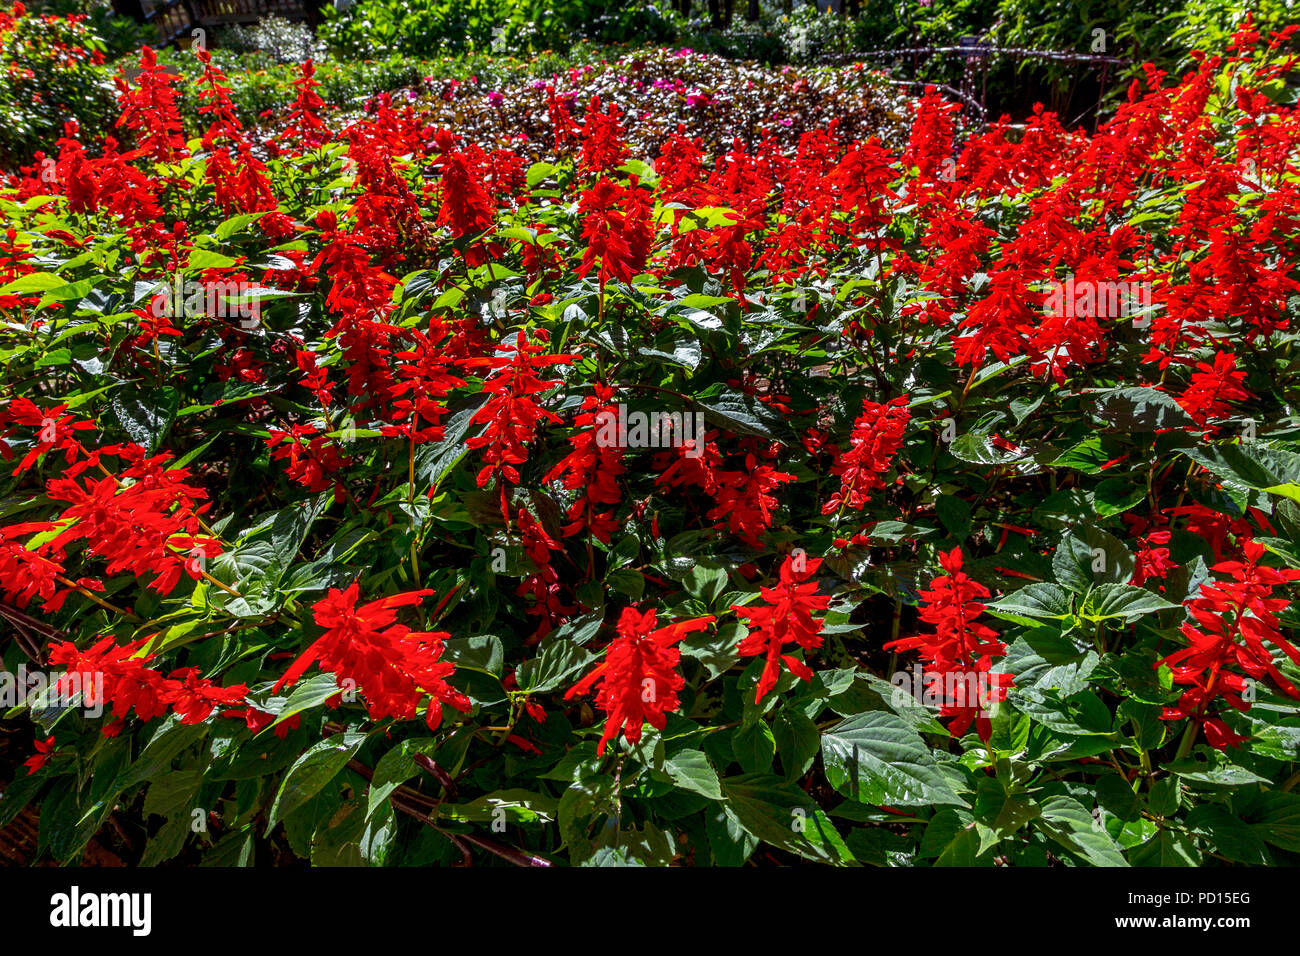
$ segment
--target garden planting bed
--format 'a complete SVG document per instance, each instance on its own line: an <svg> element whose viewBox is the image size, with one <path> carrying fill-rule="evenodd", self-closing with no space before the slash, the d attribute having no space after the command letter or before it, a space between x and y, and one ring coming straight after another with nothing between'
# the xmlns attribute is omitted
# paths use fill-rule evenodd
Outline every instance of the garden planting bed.
<svg viewBox="0 0 1300 956"><path fill-rule="evenodd" d="M1295 863L1300 695L1293 600L1300 575L1300 445L1296 332L1300 125L1282 48L1246 31L1178 82L1154 73L1095 134L1064 129L1052 114L963 132L954 107L933 91L905 104L862 69L788 74L667 51L507 84L436 79L347 115L325 111L309 64L260 128L241 122L225 75L203 51L181 78L144 51L109 142L66 131L0 190L0 594L5 668L35 681L5 701L0 826L37 861L417 865L1170 865Z"/></svg>

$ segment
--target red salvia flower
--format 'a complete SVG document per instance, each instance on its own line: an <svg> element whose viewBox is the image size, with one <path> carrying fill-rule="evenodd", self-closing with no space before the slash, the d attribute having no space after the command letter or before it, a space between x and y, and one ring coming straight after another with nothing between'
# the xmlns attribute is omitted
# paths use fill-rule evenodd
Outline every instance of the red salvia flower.
<svg viewBox="0 0 1300 956"><path fill-rule="evenodd" d="M315 69L313 59L308 59L302 65L300 76L292 82L298 94L290 108L287 125L278 138L280 144L298 141L308 148L316 148L328 141L330 137L328 128L319 115L325 103L314 90L321 85L314 77Z"/></svg>
<svg viewBox="0 0 1300 956"><path fill-rule="evenodd" d="M24 765L27 769L29 775L34 774L42 768L52 754L55 747L55 738L51 736L43 740L33 741L36 753L25 761Z"/></svg>
<svg viewBox="0 0 1300 956"><path fill-rule="evenodd" d="M1246 377L1245 371L1237 368L1236 357L1230 353L1218 352L1211 363L1198 363L1186 389L1177 398L1178 403L1197 423L1199 427L1205 428L1210 419L1223 417L1229 410L1228 402L1248 400L1251 396L1242 384Z"/></svg>
<svg viewBox="0 0 1300 956"><path fill-rule="evenodd" d="M136 134L141 153L159 162L172 162L187 155L184 136L173 84L179 76L158 65L155 51L146 45L142 50L134 88L124 77L114 79L119 91L119 100L122 110L116 125L130 130Z"/></svg>
<svg viewBox="0 0 1300 956"><path fill-rule="evenodd" d="M779 572L778 583L772 587L760 587L760 595L766 606L731 606L737 615L745 620L750 630L737 646L741 656L765 656L765 664L757 684L755 702L759 703L777 683L782 664L799 679L809 682L814 674L804 662L783 652L791 643L803 649L806 654L822 646L821 630L824 619L812 617L813 611L824 611L830 604L830 596L817 596L817 583L812 578L822 563L821 559L810 559L803 555L787 555Z"/></svg>
<svg viewBox="0 0 1300 956"><path fill-rule="evenodd" d="M583 491L568 510L569 524L562 530L566 538L587 529L599 540L608 544L612 533L621 525L612 510L600 510L619 503L623 496L617 479L628 470L622 460L623 450L615 445L602 445L598 440L603 425L618 415L617 409L610 403L615 395L612 387L596 384L596 395L585 398L582 412L574 419L575 428L584 429L569 437L573 450L548 473L544 480L548 482L562 479L565 489Z"/></svg>
<svg viewBox="0 0 1300 956"><path fill-rule="evenodd" d="M822 508L823 514L832 514L844 507L856 510L863 509L872 491L885 488L883 477L901 446L910 416L907 396L901 396L887 403L864 401L862 414L855 421L850 441L851 449L838 457L831 469L831 474L841 478L841 487Z"/></svg>
<svg viewBox="0 0 1300 956"><path fill-rule="evenodd" d="M600 683L595 703L607 716L597 755L603 755L606 746L621 730L628 742L634 744L640 741L644 722L662 731L666 724L666 713L679 707L678 692L684 685L684 679L676 669L680 659L680 652L674 645L688 634L706 629L716 618L708 616L656 628L656 613L653 608L642 612L630 607L623 610L617 626L617 635L607 650L604 661L569 690L564 699L587 693Z"/></svg>
<svg viewBox="0 0 1300 956"><path fill-rule="evenodd" d="M1007 686L1011 685L1011 675L990 673L993 662L1006 653L1006 646L992 629L976 621L986 608L978 599L990 596L988 589L965 574L961 549L955 548L950 552L940 554L940 564L947 573L934 579L929 590L920 592L925 604L920 611L921 620L934 626L935 632L885 643L884 650L917 650L927 673L942 689L941 715L955 717L949 729L956 736L964 735L974 721L981 740L987 741L992 733L986 705L1005 699Z"/></svg>
<svg viewBox="0 0 1300 956"><path fill-rule="evenodd" d="M751 546L760 547L763 534L772 526L772 510L777 504L777 499L768 493L785 483L796 481L798 476L778 471L773 465L759 464L755 455L747 453L744 470L739 472L723 471L716 472L718 485L715 494L716 505L706 514L710 520L719 521L719 528L724 526L721 520L725 518L725 528Z"/></svg>
<svg viewBox="0 0 1300 956"><path fill-rule="evenodd" d="M612 277L626 283L645 268L653 240L649 208L644 191L635 185L624 187L609 179L599 179L579 200L578 212L582 219L582 237L586 245L577 274L585 278L599 262L598 274L602 285Z"/></svg>
<svg viewBox="0 0 1300 956"><path fill-rule="evenodd" d="M534 397L559 385L560 380L542 380L537 373L548 366L569 363L578 357L572 354L546 355L546 345L530 342L524 332L519 332L511 354L467 361L466 366L487 365L495 371L482 388L489 398L471 417L470 423L486 426L482 433L467 440L468 448L483 449L484 464L477 477L478 487L484 487L494 475L515 486L522 480L516 466L529 460L526 442L532 439L539 424L544 421L559 423L561 418L537 404Z"/></svg>
<svg viewBox="0 0 1300 956"><path fill-rule="evenodd" d="M344 591L331 587L328 595L313 605L314 621L327 630L304 652L274 686L274 692L295 684L312 662L319 662L322 669L336 674L341 688L346 680L365 697L371 720L389 717L399 720L413 719L423 703L426 723L433 730L441 724L443 704L465 713L472 706L468 698L445 681L455 670L454 663L441 661L446 632L414 632L396 620L397 609L418 603L433 591L422 590L389 596L357 607L360 586L355 582Z"/></svg>
<svg viewBox="0 0 1300 956"><path fill-rule="evenodd" d="M601 113L599 97L593 96L585 116L582 131L582 142L578 165L579 173L605 174L627 162L630 152L624 141L619 106L611 102L607 112Z"/></svg>
<svg viewBox="0 0 1300 956"><path fill-rule="evenodd" d="M1266 551L1264 545L1252 540L1242 544L1243 559L1218 562L1211 568L1232 578L1203 584L1198 595L1185 604L1193 620L1179 629L1190 645L1167 656L1154 666L1169 666L1175 684L1187 688L1175 704L1164 708L1161 715L1165 720L1193 719L1203 727L1208 743L1221 750L1247 740L1233 731L1218 715L1213 705L1217 698L1243 713L1250 708L1243 696L1247 681L1233 667L1254 679L1270 678L1286 695L1300 700L1300 691L1278 669L1266 643L1276 647L1295 663L1300 665L1300 652L1281 634L1277 615L1289 605L1289 598L1271 596L1275 588L1300 579L1300 569L1277 570L1258 564Z"/></svg>

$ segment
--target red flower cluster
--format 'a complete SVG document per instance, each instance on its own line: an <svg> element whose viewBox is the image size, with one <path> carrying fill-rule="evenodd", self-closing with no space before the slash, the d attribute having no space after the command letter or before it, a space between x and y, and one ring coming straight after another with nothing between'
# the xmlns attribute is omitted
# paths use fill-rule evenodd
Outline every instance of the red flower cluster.
<svg viewBox="0 0 1300 956"><path fill-rule="evenodd" d="M1222 561L1212 568L1232 578L1202 585L1199 595L1185 605L1194 621L1179 628L1190 644L1157 662L1172 669L1174 683L1187 688L1175 705L1163 709L1162 718L1168 720L1191 718L1203 727L1207 741L1220 750L1248 739L1232 731L1213 709L1216 697L1243 713L1251 706L1241 697L1247 686L1245 678L1231 669L1235 666L1254 680L1269 677L1287 695L1300 700L1300 692L1278 669L1265 642L1276 647L1295 663L1300 665L1300 652L1280 633L1278 616L1290 603L1288 598L1272 596L1274 588L1300 579L1300 569L1276 570L1259 564L1266 551L1264 545L1250 539L1242 544L1243 559Z"/></svg>
<svg viewBox="0 0 1300 956"><path fill-rule="evenodd" d="M846 507L856 510L863 509L872 491L884 488L883 475L887 472L902 443L910 416L907 396L901 396L887 403L864 401L862 414L855 421L850 441L851 449L837 458L830 473L841 478L841 489L831 497L823 507L823 514L833 514Z"/></svg>
<svg viewBox="0 0 1300 956"><path fill-rule="evenodd" d="M634 744L641 739L643 722L662 730L666 723L666 713L679 707L678 692L684 685L684 679L676 669L680 659L680 651L673 646L688 634L706 629L715 620L712 615L656 628L656 612L652 608L642 613L630 607L624 609L617 625L617 635L607 650L605 660L566 693L566 699L589 692L599 682L596 705L606 713L606 722L597 753L603 755L606 746L621 730L628 741Z"/></svg>
<svg viewBox="0 0 1300 956"><path fill-rule="evenodd" d="M582 239L587 244L576 274L585 277L599 264L598 276L602 285L612 277L627 283L645 268L654 239L648 194L635 183L625 186L609 178L602 178L581 195L578 210L583 222Z"/></svg>
<svg viewBox="0 0 1300 956"><path fill-rule="evenodd" d="M122 474L83 484L75 477L52 479L45 488L50 499L67 503L59 522L60 532L37 551L60 562L69 544L83 540L89 553L106 559L105 574L129 572L139 577L153 575L147 587L165 595L177 585L183 572L196 579L202 576L192 560L200 554L207 559L222 552L217 540L202 533L199 515L207 508L204 489L187 483L190 476L188 469L163 467L173 458L167 453L148 458L137 445L102 449L94 455L115 454L133 463Z"/></svg>
<svg viewBox="0 0 1300 956"><path fill-rule="evenodd" d="M824 619L812 617L812 612L827 609L831 597L816 595L817 583L812 578L823 561L800 555L787 555L779 571L778 583L773 587L760 587L760 595L766 606L731 606L736 614L747 622L750 630L739 643L738 650L743 657L765 655L765 666L757 683L755 700L758 704L777 683L782 661L788 670L801 680L810 681L814 675L805 662L782 652L792 643L808 653L822 646L821 628Z"/></svg>
<svg viewBox="0 0 1300 956"><path fill-rule="evenodd" d="M173 162L187 154L173 83L178 79L178 75L158 65L155 51L147 45L143 48L135 88L123 76L116 79L122 111L116 125L134 132L139 140L139 153L160 162Z"/></svg>
<svg viewBox="0 0 1300 956"><path fill-rule="evenodd" d="M929 680L941 689L941 715L954 718L949 730L956 736L964 735L974 721L981 739L987 741L992 733L986 705L1004 700L1012 679L1010 675L990 673L995 659L1006 654L1006 646L992 629L975 621L986 608L977 599L990 596L989 590L965 574L961 549L955 548L950 552L940 554L940 562L947 574L933 579L930 590L920 592L925 603L920 612L921 619L935 627L935 633L896 640L883 645L886 650L917 650Z"/></svg>
<svg viewBox="0 0 1300 956"><path fill-rule="evenodd" d="M1223 417L1229 410L1228 402L1248 400L1251 396L1243 386L1246 375L1244 371L1237 368L1235 355L1217 351L1211 363L1197 363L1195 372L1191 375L1187 386L1177 398L1180 405L1197 423L1200 427L1205 428L1210 419Z"/></svg>
<svg viewBox="0 0 1300 956"><path fill-rule="evenodd" d="M336 477L349 460L341 452L338 443L313 425L295 424L287 430L270 429L265 444L272 450L271 459L288 461L286 472L290 479L314 492L320 492L333 487L336 500L343 500L347 491Z"/></svg>
<svg viewBox="0 0 1300 956"><path fill-rule="evenodd" d="M79 692L84 703L108 705L117 719L102 730L106 736L117 736L132 709L140 720L147 721L164 714L170 709L186 724L200 723L208 718L217 707L232 707L242 702L249 691L243 684L222 687L200 676L197 668L179 669L167 676L146 666L155 655L141 652L151 638L144 638L124 646L118 646L111 635L82 652L71 642L60 642L51 647L48 654L49 664L65 669L57 684L59 692L67 698Z"/></svg>
<svg viewBox="0 0 1300 956"><path fill-rule="evenodd" d="M516 466L528 461L526 442L532 439L540 421L559 423L561 418L541 406L533 397L560 385L559 380L542 380L537 373L548 366L568 363L579 357L571 354L547 355L545 344L530 342L525 333L520 332L510 354L466 361L468 367L487 366L496 372L484 383L483 390L490 398L470 419L471 424L486 425L482 433L467 440L468 448L483 449L483 458L486 463L477 476L478 487L484 487L495 475L503 480L501 489L503 518L508 518L505 502L505 482L518 485L521 479Z"/></svg>
<svg viewBox="0 0 1300 956"><path fill-rule="evenodd" d="M465 713L472 706L468 698L445 681L455 670L454 663L441 661L446 632L415 632L395 620L398 608L417 604L433 591L422 590L389 596L358 607L359 585L354 582L344 592L332 587L328 595L313 606L314 621L326 629L324 634L309 646L278 681L273 691L295 684L312 662L319 661L321 668L337 675L341 688L350 680L353 688L365 696L371 720L390 718L412 720L423 704L426 724L433 730L441 725L443 704Z"/></svg>
<svg viewBox="0 0 1300 956"><path fill-rule="evenodd" d="M596 441L600 425L618 412L613 402L614 389L597 383L594 395L584 399L581 413L574 420L575 433L570 437L571 451L544 477L547 482L563 479L565 489L583 491L568 509L569 524L562 530L566 538L587 530L599 540L608 544L611 534L620 526L612 510L602 510L619 503L623 496L617 479L628 470L622 461L622 449L614 446L603 446Z"/></svg>

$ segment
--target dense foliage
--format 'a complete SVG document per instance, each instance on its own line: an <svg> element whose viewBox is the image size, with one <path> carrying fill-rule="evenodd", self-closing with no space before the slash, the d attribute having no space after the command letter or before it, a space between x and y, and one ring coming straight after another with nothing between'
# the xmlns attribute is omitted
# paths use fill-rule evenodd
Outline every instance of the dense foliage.
<svg viewBox="0 0 1300 956"><path fill-rule="evenodd" d="M1248 5L1235 0L976 0L844 0L836 11L808 2L760 2L753 21L746 3L658 2L612 5L600 0L455 0L361 0L338 11L328 10L322 35L332 47L349 56L370 57L377 53L427 56L441 52L479 51L564 50L582 42L677 44L720 55L776 63L809 63L831 58L842 60L873 51L958 46L964 38L978 38L997 47L1125 56L1132 66L1109 69L1109 78L1124 84L1141 76L1141 64L1150 61L1169 72L1187 69L1191 50L1221 50L1249 12L1258 30L1277 31L1298 19L1294 0L1262 0ZM977 64L978 84L994 111L1027 112L1038 99L1060 110L1090 107L1101 92L1101 66L1008 54ZM922 79L959 85L970 65L964 53L954 52L919 58L868 59L873 66L893 66L910 78L914 65Z"/></svg>
<svg viewBox="0 0 1300 956"><path fill-rule="evenodd" d="M113 108L112 87L108 75L98 67L104 63L104 43L82 16L29 15L22 3L0 12L0 62L5 70L0 78L0 164L29 158L32 150L58 136L66 119L80 120L98 128Z"/></svg>
<svg viewBox="0 0 1300 956"><path fill-rule="evenodd" d="M1300 540L1296 253L1300 244L1300 117L1280 49L1246 31L1174 86L1155 71L1096 135L1068 131L1044 112L1019 131L999 125L954 147L953 106L927 93L899 150L828 127L705 146L670 127L636 138L615 102L547 94L530 118L552 149L544 162L441 126L445 112L387 98L342 130L325 121L309 63L270 138L241 125L221 70L199 53L203 135L186 140L175 77L146 49L134 80L120 80L117 144L63 138L0 193L9 229L0 242L0 602L7 669L51 676L5 714L13 776L0 799L0 826L38 806L41 853L76 861L90 842L136 862L446 864L747 863L1093 865L1294 862L1300 854L1300 654L1294 644Z"/></svg>

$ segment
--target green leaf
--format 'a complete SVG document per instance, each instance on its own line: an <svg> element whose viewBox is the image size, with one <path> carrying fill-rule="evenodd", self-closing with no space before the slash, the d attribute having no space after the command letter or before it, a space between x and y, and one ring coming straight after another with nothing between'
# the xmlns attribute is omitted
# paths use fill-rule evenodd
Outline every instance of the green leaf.
<svg viewBox="0 0 1300 956"><path fill-rule="evenodd" d="M166 818L166 822L148 842L140 862L140 866L155 866L173 858L181 851L192 832L193 812L202 780L202 770L175 771L152 781L147 790L144 805L145 816L156 815Z"/></svg>
<svg viewBox="0 0 1300 956"><path fill-rule="evenodd" d="M989 610L1005 616L1026 617L1033 619L1061 619L1071 615L1071 603L1069 594L1064 588L1052 583L1040 582L1027 585L987 605Z"/></svg>
<svg viewBox="0 0 1300 956"><path fill-rule="evenodd" d="M1199 867L1202 863L1202 854L1197 850L1193 841L1184 835L1170 830L1161 830L1152 839L1130 851L1131 864L1135 867Z"/></svg>
<svg viewBox="0 0 1300 956"><path fill-rule="evenodd" d="M1132 579L1136 565L1134 556L1121 541L1110 534L1090 525L1076 529L1062 539L1052 558L1053 575L1059 584L1077 593L1087 593L1094 585L1106 583L1126 583Z"/></svg>
<svg viewBox="0 0 1300 956"><path fill-rule="evenodd" d="M1084 396L1092 402L1092 414L1106 421L1112 429L1121 433L1147 432L1178 428L1196 428L1196 423L1169 394L1152 388L1139 386L1126 388L1087 390Z"/></svg>
<svg viewBox="0 0 1300 956"><path fill-rule="evenodd" d="M854 863L853 856L831 822L806 793L776 776L762 774L726 778L720 782L728 806L744 829L759 839L775 847L816 861L841 865Z"/></svg>
<svg viewBox="0 0 1300 956"><path fill-rule="evenodd" d="M268 816L267 833L286 815L304 804L318 793L341 772L365 740L365 735L358 732L343 732L319 742L309 749L293 764L285 775Z"/></svg>
<svg viewBox="0 0 1300 956"><path fill-rule="evenodd" d="M191 249L186 268L190 270L197 270L224 269L233 267L239 264L239 260L207 249Z"/></svg>
<svg viewBox="0 0 1300 956"><path fill-rule="evenodd" d="M836 789L860 802L876 805L913 806L932 804L968 805L952 789L924 741L900 716L883 711L872 711L849 718L823 733L821 743L827 778Z"/></svg>
<svg viewBox="0 0 1300 956"><path fill-rule="evenodd" d="M1131 584L1106 584L1098 587L1089 595L1081 614L1090 620L1099 621L1122 616L1127 621L1136 620L1144 615L1179 607L1156 594Z"/></svg>
<svg viewBox="0 0 1300 956"><path fill-rule="evenodd" d="M688 295L672 304L672 305L695 309L707 309L722 305L730 305L734 300L726 296L712 296L699 293L688 294Z"/></svg>
<svg viewBox="0 0 1300 956"><path fill-rule="evenodd" d="M1146 499L1147 492L1144 486L1124 478L1114 477L1101 481L1094 490L1093 499L1095 512L1100 517L1107 517L1127 511Z"/></svg>
<svg viewBox="0 0 1300 956"><path fill-rule="evenodd" d="M456 663L458 669L474 670L497 677L502 675L504 667L504 652L501 639L494 635L483 635L474 637L450 639L444 642L445 652L442 659Z"/></svg>
<svg viewBox="0 0 1300 956"><path fill-rule="evenodd" d="M714 864L721 867L739 867L745 863L760 843L759 839L751 834L740 821L730 806L724 804L706 809L705 827Z"/></svg>
<svg viewBox="0 0 1300 956"><path fill-rule="evenodd" d="M747 773L766 773L771 770L775 756L776 744L772 730L764 720L757 720L752 725L739 727L732 735L732 749L737 760Z"/></svg>
<svg viewBox="0 0 1300 956"><path fill-rule="evenodd" d="M778 714L771 725L783 769L787 779L793 780L806 773L815 759L820 746L820 735L816 723L803 713L787 707Z"/></svg>
<svg viewBox="0 0 1300 956"><path fill-rule="evenodd" d="M1125 867L1129 865L1118 846L1087 809L1075 799L1064 796L1054 796L1041 803L1041 816L1037 824L1052 839L1087 862L1097 866L1116 867Z"/></svg>
<svg viewBox="0 0 1300 956"><path fill-rule="evenodd" d="M554 821L558 810L558 800L552 797L518 788L492 792L466 804L455 805L443 804L439 811L440 817L461 822L494 822L505 820L518 824L544 823Z"/></svg>
<svg viewBox="0 0 1300 956"><path fill-rule="evenodd" d="M165 436L175 420L179 404L179 393L172 387L162 387L149 391L119 391L113 398L110 404L118 422L134 442L152 453L159 449Z"/></svg>
<svg viewBox="0 0 1300 956"><path fill-rule="evenodd" d="M1245 490L1264 491L1282 486L1300 474L1300 454L1270 447L1256 443L1204 445L1180 450L1183 454L1204 467L1226 484Z"/></svg>
<svg viewBox="0 0 1300 956"><path fill-rule="evenodd" d="M1212 804L1202 804L1193 808L1188 814L1185 822L1188 829L1198 834L1224 856L1234 861L1251 865L1272 865L1272 860L1257 829L1245 823L1223 806Z"/></svg>
<svg viewBox="0 0 1300 956"><path fill-rule="evenodd" d="M25 295L37 292L44 292L69 285L65 279L51 273L32 272L17 278L0 287L0 295Z"/></svg>
<svg viewBox="0 0 1300 956"><path fill-rule="evenodd" d="M417 774L420 769L414 758L419 755L430 756L438 750L440 743L438 739L429 737L407 739L384 753L375 766L368 793L367 817L373 816L399 786Z"/></svg>
<svg viewBox="0 0 1300 956"><path fill-rule="evenodd" d="M173 759L184 750L204 737L211 730L208 724L184 724L173 714L165 719L155 732L137 760L116 783L118 790L126 790L171 772Z"/></svg>
<svg viewBox="0 0 1300 956"><path fill-rule="evenodd" d="M777 440L787 444L797 444L798 439L784 416L753 396L737 391L728 390L712 401L698 403L708 423L739 434L752 435L770 440Z"/></svg>
<svg viewBox="0 0 1300 956"><path fill-rule="evenodd" d="M520 664L515 673L519 688L533 694L555 691L571 677L576 680L576 675L596 659L595 655L570 640L563 639L550 642L542 651L538 658Z"/></svg>
<svg viewBox="0 0 1300 956"><path fill-rule="evenodd" d="M1095 669L1099 661L1097 653L1092 649L1080 650L1071 639L1053 630L1045 628L1040 631L1027 632L1010 644L1005 658L994 668L999 672L1015 675L1015 686L1022 692L1032 690L1043 692L1052 691L1067 697L1084 689L1088 677Z"/></svg>
<svg viewBox="0 0 1300 956"><path fill-rule="evenodd" d="M678 787L701 795L711 800L722 800L723 796L717 775L707 757L701 750L683 750L665 760L664 769Z"/></svg>
<svg viewBox="0 0 1300 956"><path fill-rule="evenodd" d="M1300 797L1292 793L1274 790L1262 794L1263 813L1258 818L1256 829L1265 841L1281 849L1300 854Z"/></svg>
<svg viewBox="0 0 1300 956"><path fill-rule="evenodd" d="M320 673L300 682L295 686L272 724L263 729L262 733L266 733L276 726L298 714L322 705L329 699L341 693L337 676L332 673Z"/></svg>

